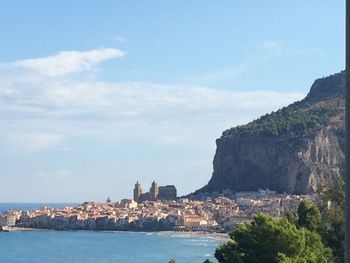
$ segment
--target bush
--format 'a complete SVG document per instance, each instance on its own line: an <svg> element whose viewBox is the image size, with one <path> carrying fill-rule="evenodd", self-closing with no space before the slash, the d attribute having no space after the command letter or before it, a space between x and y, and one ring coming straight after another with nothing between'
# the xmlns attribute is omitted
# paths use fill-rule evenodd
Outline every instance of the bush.
<svg viewBox="0 0 350 263"><path fill-rule="evenodd" d="M289 222L287 218L279 219L274 219L270 216L260 213L254 216L253 222L239 224L235 230L230 235L231 240L219 247L215 252L215 256L220 263L230 263L235 262L239 263L258 262L265 263L290 262L327 263L331 254L330 249L326 248L321 241L320 235L303 227L299 229L293 224Z"/></svg>

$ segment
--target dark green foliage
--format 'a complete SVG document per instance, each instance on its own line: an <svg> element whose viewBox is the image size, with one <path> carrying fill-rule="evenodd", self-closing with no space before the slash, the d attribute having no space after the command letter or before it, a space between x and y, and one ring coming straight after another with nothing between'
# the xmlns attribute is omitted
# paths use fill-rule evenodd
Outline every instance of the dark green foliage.
<svg viewBox="0 0 350 263"><path fill-rule="evenodd" d="M304 200L302 201L301 201L298 207L297 214L298 212L298 220L297 222L299 227L304 227L311 231L315 231L320 227L321 221L321 215L319 209L314 205Z"/></svg>
<svg viewBox="0 0 350 263"><path fill-rule="evenodd" d="M323 241L326 245L332 249L333 255L332 261L338 263L344 262L344 251L345 229L344 206L345 195L344 188L344 181L340 178L332 181L331 180L327 181L323 186L319 186L319 192L323 205L321 210L322 214L322 222L320 232Z"/></svg>
<svg viewBox="0 0 350 263"><path fill-rule="evenodd" d="M296 224L297 223L297 219L295 214L289 211L289 212L286 213L285 216L288 221L292 224Z"/></svg>
<svg viewBox="0 0 350 263"><path fill-rule="evenodd" d="M212 261L208 259L207 259L202 263L213 263L213 261Z"/></svg>
<svg viewBox="0 0 350 263"><path fill-rule="evenodd" d="M216 259L221 263L229 263L234 262L241 263L246 262L242 257L241 252L240 254L239 249L236 242L232 240L229 240L229 241L223 244L218 248L216 249L215 254Z"/></svg>
<svg viewBox="0 0 350 263"><path fill-rule="evenodd" d="M326 263L330 255L330 250L324 246L319 235L304 228L299 229L293 224L289 222L287 218L278 219L274 219L270 216L261 213L254 216L253 222L239 224L231 235L230 233L231 240L219 247L215 252L215 256L220 263L242 263L259 262L264 263L291 262Z"/></svg>
<svg viewBox="0 0 350 263"><path fill-rule="evenodd" d="M314 109L300 108L298 103L295 103L278 111L267 114L245 125L235 127L223 132L223 136L265 136L270 137L284 135L297 136L303 134L306 130L315 128L327 124L328 118L336 113L336 109L329 107L330 108L323 107Z"/></svg>

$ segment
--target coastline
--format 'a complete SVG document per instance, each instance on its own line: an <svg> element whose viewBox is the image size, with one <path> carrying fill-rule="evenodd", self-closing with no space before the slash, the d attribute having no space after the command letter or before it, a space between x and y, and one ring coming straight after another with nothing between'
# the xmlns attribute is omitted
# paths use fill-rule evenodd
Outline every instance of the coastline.
<svg viewBox="0 0 350 263"><path fill-rule="evenodd" d="M51 229L45 229L29 228L19 227L15 226L13 227L9 227L7 226L6 228L2 227L0 228L0 232L11 232L28 231L48 231Z"/></svg>
<svg viewBox="0 0 350 263"><path fill-rule="evenodd" d="M74 232L78 231L95 232L111 232L115 233L122 232L154 234L167 236L182 237L204 237L217 240L223 241L227 241L230 239L228 233L211 233L203 231L152 231L148 232L140 231L119 231L107 230L109 231L101 230L62 230L48 229L36 228L14 227L9 227L8 230L10 231L0 231L1 232L12 232L33 231L58 231L63 232L61 231Z"/></svg>
<svg viewBox="0 0 350 263"><path fill-rule="evenodd" d="M228 233L211 233L203 231L158 231L160 232L155 232L153 233L157 233L160 235L178 236L195 237L204 237L217 240L223 241L225 242L229 240L230 238Z"/></svg>

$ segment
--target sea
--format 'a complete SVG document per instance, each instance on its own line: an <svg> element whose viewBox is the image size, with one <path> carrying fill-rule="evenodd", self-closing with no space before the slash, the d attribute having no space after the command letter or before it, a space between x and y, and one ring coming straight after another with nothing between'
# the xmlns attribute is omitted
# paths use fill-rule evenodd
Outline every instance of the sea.
<svg viewBox="0 0 350 263"><path fill-rule="evenodd" d="M40 263L44 262L49 263L108 263L135 263L139 262L148 263L167 263L170 259L174 259L178 263L201 263L207 258L217 262L213 255L215 250L223 241L214 237L203 235L201 236L184 234L172 232L129 232L107 231L64 231L37 230L33 231L24 231L0 232L0 262L13 263ZM38 207L46 206L53 207L61 207L75 205L71 203L60 204L44 203L8 204L0 203L0 212L10 209L18 209L29 210Z"/></svg>

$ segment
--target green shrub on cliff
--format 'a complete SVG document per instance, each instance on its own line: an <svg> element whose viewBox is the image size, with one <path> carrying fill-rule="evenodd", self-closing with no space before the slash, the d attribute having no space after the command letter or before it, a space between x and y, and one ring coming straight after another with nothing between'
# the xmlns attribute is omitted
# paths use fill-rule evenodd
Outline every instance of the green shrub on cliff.
<svg viewBox="0 0 350 263"><path fill-rule="evenodd" d="M245 125L238 126L230 129L223 132L223 136L265 136L269 137L273 136L286 135L296 136L302 134L305 130L314 128L326 124L329 117L333 115L336 111L336 109L329 107L330 108L325 107L309 110L306 109L302 110L297 108L296 103L280 110L264 115L258 119L251 122Z"/></svg>

